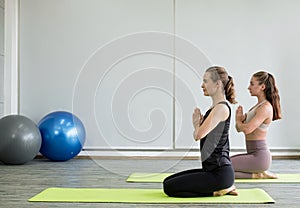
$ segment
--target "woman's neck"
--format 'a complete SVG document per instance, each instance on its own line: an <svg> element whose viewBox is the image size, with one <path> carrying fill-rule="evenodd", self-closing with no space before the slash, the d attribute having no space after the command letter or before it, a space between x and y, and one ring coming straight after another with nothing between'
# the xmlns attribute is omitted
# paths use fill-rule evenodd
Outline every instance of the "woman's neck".
<svg viewBox="0 0 300 208"><path fill-rule="evenodd" d="M258 102L258 104L264 102L266 99L266 97L264 96L257 96Z"/></svg>
<svg viewBox="0 0 300 208"><path fill-rule="evenodd" d="M212 99L212 107L213 107L217 104L221 102L226 101L224 97L224 95L215 95L217 96L213 96Z"/></svg>

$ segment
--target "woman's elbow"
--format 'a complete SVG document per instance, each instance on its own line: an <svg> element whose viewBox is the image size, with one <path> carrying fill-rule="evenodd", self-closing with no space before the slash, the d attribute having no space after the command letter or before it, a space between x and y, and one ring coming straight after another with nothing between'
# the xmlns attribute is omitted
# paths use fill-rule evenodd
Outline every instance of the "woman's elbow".
<svg viewBox="0 0 300 208"><path fill-rule="evenodd" d="M235 126L237 132L241 132L240 127L239 129L238 125Z"/></svg>
<svg viewBox="0 0 300 208"><path fill-rule="evenodd" d="M201 140L203 137L203 136L198 133L195 133L194 136L194 140L197 141Z"/></svg>
<svg viewBox="0 0 300 208"><path fill-rule="evenodd" d="M197 135L194 137L195 141L198 141L202 138L200 137Z"/></svg>
<svg viewBox="0 0 300 208"><path fill-rule="evenodd" d="M254 130L245 124L236 124L236 128L237 132L243 132L245 134L249 134Z"/></svg>
<svg viewBox="0 0 300 208"><path fill-rule="evenodd" d="M205 138L206 135L200 134L198 134L197 141L201 140L201 139Z"/></svg>
<svg viewBox="0 0 300 208"><path fill-rule="evenodd" d="M245 134L249 134L253 132L253 130L249 128L243 128L241 131Z"/></svg>

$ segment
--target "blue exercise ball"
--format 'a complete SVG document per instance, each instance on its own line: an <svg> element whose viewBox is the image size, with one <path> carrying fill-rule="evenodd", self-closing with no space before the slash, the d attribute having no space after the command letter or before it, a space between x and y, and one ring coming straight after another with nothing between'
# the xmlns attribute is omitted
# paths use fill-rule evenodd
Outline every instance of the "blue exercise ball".
<svg viewBox="0 0 300 208"><path fill-rule="evenodd" d="M24 116L20 115L9 115L0 119L0 161L6 164L11 164L16 165L23 164L33 159L38 153L40 149L42 141L41 136L39 129L35 123L30 119Z"/></svg>
<svg viewBox="0 0 300 208"><path fill-rule="evenodd" d="M85 142L85 135L86 135L84 126L80 119L72 113L64 111L55 111L44 116L38 124L42 137L42 145L40 151L40 153L50 160L57 161L65 161L71 159L79 154Z"/></svg>

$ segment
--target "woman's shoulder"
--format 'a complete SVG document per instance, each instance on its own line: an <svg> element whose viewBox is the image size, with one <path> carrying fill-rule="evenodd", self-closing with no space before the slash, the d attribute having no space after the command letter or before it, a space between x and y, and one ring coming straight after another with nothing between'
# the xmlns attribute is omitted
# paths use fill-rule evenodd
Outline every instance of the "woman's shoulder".
<svg viewBox="0 0 300 208"><path fill-rule="evenodd" d="M260 107L256 109L256 112L272 113L273 113L273 108L270 102L268 101L264 102L261 106L258 106Z"/></svg>
<svg viewBox="0 0 300 208"><path fill-rule="evenodd" d="M223 101L218 103L217 103L214 108L216 108L218 110L226 110L226 111L230 109L230 108L229 104L225 101Z"/></svg>
<svg viewBox="0 0 300 208"><path fill-rule="evenodd" d="M216 116L220 117L223 121L224 120L229 116L230 111L230 107L225 101L224 103L222 102L217 104L216 104L212 110L212 113Z"/></svg>
<svg viewBox="0 0 300 208"><path fill-rule="evenodd" d="M272 109L272 104L268 101L264 102L261 106L262 108L267 109Z"/></svg>

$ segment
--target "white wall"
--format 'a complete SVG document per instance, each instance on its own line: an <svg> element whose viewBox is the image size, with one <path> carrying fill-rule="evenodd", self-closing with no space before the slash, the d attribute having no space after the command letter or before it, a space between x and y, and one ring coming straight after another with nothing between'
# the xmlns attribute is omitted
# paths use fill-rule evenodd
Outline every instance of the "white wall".
<svg viewBox="0 0 300 208"><path fill-rule="evenodd" d="M4 93L4 8L5 8L4 4L4 0L0 0L0 117L4 116L3 115Z"/></svg>
<svg viewBox="0 0 300 208"><path fill-rule="evenodd" d="M255 72L261 70L266 70L275 75L281 96L282 102L283 119L272 124L270 128L268 139L269 145L273 148L300 148L300 142L298 135L299 124L298 120L300 113L297 96L298 92L297 81L300 74L299 70L297 69L298 61L297 57L300 52L300 28L297 26L300 21L300 16L296 9L300 7L300 2L293 0L287 1L275 0L240 0L220 1L216 0L208 1L191 0L187 1L181 0L176 0L176 34L187 38L200 48L211 61L215 65L220 65L225 66L230 74L235 78L237 94L237 98L240 105L243 105L245 110L255 104L256 100L250 97L247 89L251 75ZM231 130L231 143L233 147L239 147L244 146L244 142L242 134L237 134L233 127ZM185 134L191 131L190 127ZM185 69L177 67L180 71Z"/></svg>
<svg viewBox="0 0 300 208"><path fill-rule="evenodd" d="M19 29L19 0L10 0L8 1L4 1L5 5L4 24L4 49L5 53L4 60L4 90L3 111L3 115L14 114L19 114Z"/></svg>
<svg viewBox="0 0 300 208"><path fill-rule="evenodd" d="M147 0L115 0L111 1L103 0L50 0L46 1L32 0L22 0L20 6L20 112L30 117L37 122L48 112L58 110L65 110L72 111L81 118L87 130L86 148L153 148L158 149L172 148L172 124L173 120L172 109L172 98L173 77L172 73L173 59L169 57L173 55L173 35L166 35L173 32L173 1ZM150 42L156 40L156 35L147 34L143 33L140 39L135 39L135 33L145 31L161 31L167 34L160 34L160 42Z"/></svg>
<svg viewBox="0 0 300 208"><path fill-rule="evenodd" d="M88 135L86 148L165 149L198 147L198 143L193 142L192 135L191 114L195 106L199 106L204 113L211 101L203 97L200 86L204 69L213 64L225 66L235 80L238 101L246 109L255 104L256 100L250 97L247 88L251 74L259 70L267 70L275 75L282 100L283 119L272 123L268 142L272 149L300 149L300 143L297 134L299 111L297 104L297 79L299 75L297 68L297 56L300 51L300 30L298 26L300 15L296 11L300 4L297 0L284 1L276 0L231 0L227 1L175 0L175 6L172 0L111 0L20 0L20 113L27 115L37 122L47 113L56 110L69 110L77 114L84 121ZM231 131L231 144L233 149L244 147L243 135L235 132L233 119ZM232 106L233 118L236 106ZM156 31L151 33L145 31Z"/></svg>

